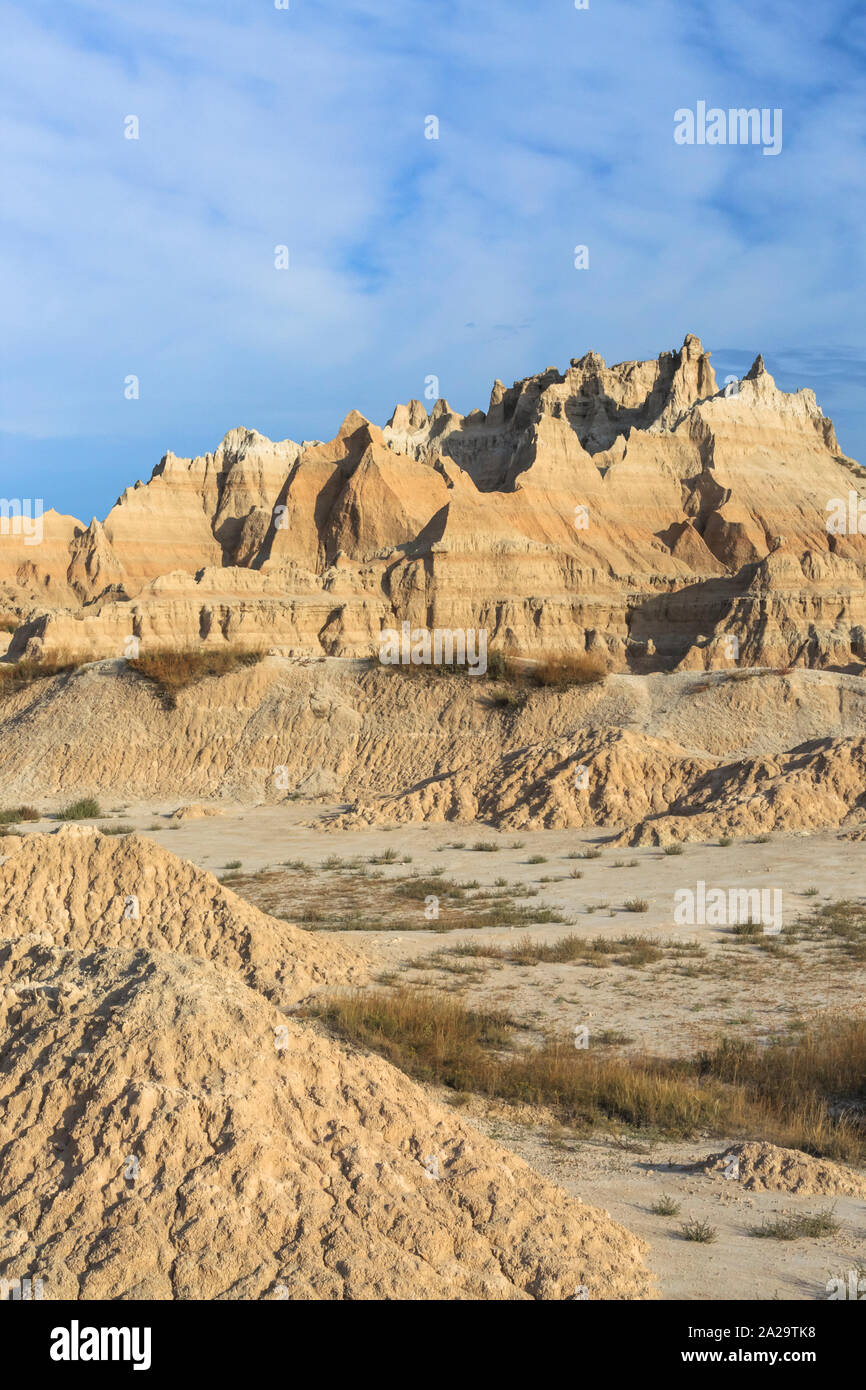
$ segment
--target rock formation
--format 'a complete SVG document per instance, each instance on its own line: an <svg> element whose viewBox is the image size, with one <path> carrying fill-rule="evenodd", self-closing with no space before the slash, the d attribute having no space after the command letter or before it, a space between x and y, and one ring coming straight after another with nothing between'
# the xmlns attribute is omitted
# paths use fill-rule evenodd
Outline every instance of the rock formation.
<svg viewBox="0 0 866 1390"><path fill-rule="evenodd" d="M612 676L601 686L531 691L521 705L497 707L488 681L357 669L326 659L305 664L272 657L222 677L203 680L178 692L175 708L166 708L152 684L121 661L101 662L27 686L0 701L0 780L7 805L41 803L42 798L109 794L136 801L214 798L249 804L307 798L310 814L335 828L423 821L483 821L515 829L604 829L628 843L652 844L781 830L857 832L866 822L866 681L857 675L797 669L786 674L727 672ZM175 931L187 935L193 928L179 920Z"/></svg>
<svg viewBox="0 0 866 1390"><path fill-rule="evenodd" d="M439 399L429 414L418 400L399 406L381 430L353 411L331 442L271 442L252 430L233 429L213 454L190 460L167 454L148 483L129 487L103 522L85 526L47 513L43 545L26 545L20 535L0 535L0 593L20 619L9 658L122 657L130 635L151 648L225 642L293 654L368 655L381 629L408 620L415 626L487 629L490 645L525 652L603 650L614 670L710 669L727 664L841 666L866 660L866 489L861 469L844 455L811 390L781 393L759 357L741 382L720 390L702 343L690 334L679 351L609 367L594 353L492 392L488 409L461 416ZM828 529L828 508L853 498L852 525Z"/></svg>

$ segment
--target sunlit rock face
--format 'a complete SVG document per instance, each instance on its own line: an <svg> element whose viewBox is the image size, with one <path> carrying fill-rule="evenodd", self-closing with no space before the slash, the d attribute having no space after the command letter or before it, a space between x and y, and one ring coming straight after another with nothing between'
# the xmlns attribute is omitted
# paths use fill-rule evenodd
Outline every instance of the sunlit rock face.
<svg viewBox="0 0 866 1390"><path fill-rule="evenodd" d="M429 413L417 399L398 407L382 429L352 410L331 442L273 442L251 429L233 429L212 454L186 460L167 453L148 482L127 489L102 524L45 514L39 543L9 522L0 533L0 597L21 622L8 648L11 658L50 659L58 655L123 656L127 637L162 647L231 642L244 647L272 646L294 654L368 655L381 629L404 621L431 627L487 629L489 645L522 653L603 651L614 669L712 668L736 660L772 665L846 666L866 658L866 482L858 465L844 456L811 390L781 393L759 357L743 379L718 388L708 352L689 334L680 350L609 367L594 352L492 392L488 409L461 416L440 398Z"/></svg>

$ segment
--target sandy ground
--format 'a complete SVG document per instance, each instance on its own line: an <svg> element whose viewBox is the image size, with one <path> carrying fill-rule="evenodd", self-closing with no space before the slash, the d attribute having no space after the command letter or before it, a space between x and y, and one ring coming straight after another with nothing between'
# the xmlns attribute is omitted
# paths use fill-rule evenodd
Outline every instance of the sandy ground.
<svg viewBox="0 0 866 1390"><path fill-rule="evenodd" d="M856 1007L866 1001L866 970L818 948L791 959L764 956L754 945L743 945L724 927L674 925L675 893L704 882L710 887L780 888L785 925L823 901L862 897L866 891L865 846L833 832L814 836L774 835L767 844L741 840L726 848L713 843L687 846L681 856L667 857L657 848L607 848L597 832L545 831L500 834L482 825L437 825L322 833L310 825L310 806L292 802L284 806L221 810L219 817L188 820L169 830L167 816L177 805L134 807L102 821L133 825L171 850L216 873L239 860L245 874L298 858L315 868L332 856L368 860L389 848L412 862L390 864L380 872L392 879L438 870L460 882L477 881L483 890L503 877L509 886L527 885L539 891L525 903L559 909L570 922L529 928L532 938L549 942L573 931L585 937L647 935L660 942L699 943L709 955L638 969L577 970L574 965L498 966L467 998L503 1001L530 1026L623 1030L647 1050L677 1054L694 1051L721 1030L760 1038L820 1009ZM407 932L349 932L348 936L381 971L393 971L458 941L479 939L507 946L526 929L444 932L422 931L423 904L406 907ZM647 901L647 912L629 912L624 904L634 897ZM566 858L597 847L604 851L596 860ZM494 854L471 849L477 840L501 846ZM375 905L376 882L369 883L370 907ZM291 915L291 891L284 906ZM677 973L690 968L707 974ZM542 854L546 863L528 862Z"/></svg>
<svg viewBox="0 0 866 1390"><path fill-rule="evenodd" d="M626 1036L613 1050L688 1055L721 1036L763 1039L827 1008L855 1010L866 1002L866 967L829 948L808 943L781 957L734 937L726 927L674 925L674 893L703 880L709 887L780 888L785 924L826 900L864 897L864 845L833 832L814 836L774 834L770 840L686 846L682 855L668 858L659 849L613 849L598 832L552 831L501 833L481 825L438 825L323 833L311 821L328 807L298 802L277 806L232 808L221 802L218 816L170 822L178 802L122 806L110 803L99 824L132 825L173 852L217 873L239 860L244 874L300 859L313 868L326 903L330 856L366 861L391 848L399 860L379 870L386 879L439 871L461 882L477 881L483 890L503 878L521 903L558 908L569 921L537 927L446 932L422 930L423 904L407 901L405 930L339 932L369 959L373 976L457 992L466 1004L497 1004L518 1019L527 1040L584 1026L592 1033L614 1031ZM472 1100L460 1113L574 1194L600 1207L651 1243L650 1262L666 1299L825 1299L827 1282L866 1261L866 1204L861 1200L746 1191L720 1177L685 1171L682 1166L726 1146L716 1136L687 1143L618 1144L615 1138L578 1139L550 1122ZM704 955L671 955L637 968L577 964L523 966L479 960L477 973L457 975L430 965L429 957L463 941L483 940L507 946L526 936L550 942L572 931L588 938L647 935L660 944L697 943ZM842 1225L837 1236L788 1242L757 1238L749 1232L765 1216L825 1209L832 1204ZM680 1221L705 1217L719 1230L716 1242L705 1246L682 1239ZM682 1205L676 1217L653 1215L649 1205L668 1192ZM647 900L646 912L628 912L624 903L635 896ZM373 912L379 878L364 886ZM498 844L497 853L472 850L476 841ZM603 853L596 859L571 858L597 846ZM284 915L291 917L293 892L287 885ZM521 884L537 890L537 896L520 899Z"/></svg>
<svg viewBox="0 0 866 1390"><path fill-rule="evenodd" d="M572 1141L554 1129L546 1134L513 1122L505 1112L495 1117L470 1115L481 1128L565 1189L600 1207L650 1244L647 1263L657 1276L662 1298L676 1300L826 1300L828 1280L844 1277L859 1264L866 1273L866 1204L860 1199L743 1191L735 1181L682 1169L726 1146L717 1139L689 1143L653 1145L645 1154L630 1153L603 1139ZM751 1229L776 1216L824 1210L831 1206L842 1227L835 1236L816 1240L781 1241L753 1236ZM699 1244L682 1238L681 1222L694 1218L708 1220L718 1233L714 1244ZM656 1216L649 1208L664 1195L672 1195L682 1206L677 1216Z"/></svg>

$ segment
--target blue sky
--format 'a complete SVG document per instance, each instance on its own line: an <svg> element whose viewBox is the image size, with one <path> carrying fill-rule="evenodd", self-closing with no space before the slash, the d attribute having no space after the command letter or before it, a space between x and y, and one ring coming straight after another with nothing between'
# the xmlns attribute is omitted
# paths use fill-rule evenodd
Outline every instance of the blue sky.
<svg viewBox="0 0 866 1390"><path fill-rule="evenodd" d="M719 378L744 371L759 350L784 389L813 386L847 453L866 461L866 206L866 11L861 3L733 0L595 0L579 12L571 0L293 0L287 12L267 0L62 0L2 0L3 339L0 351L1 491L81 516L104 515L124 487L150 472L167 448L183 456L207 452L236 424L277 438L330 437L350 407L383 424L396 402L421 395L431 373L456 409L485 408L493 378L514 379L594 348L610 362L655 355L694 331L711 351ZM750 146L677 146L672 113L701 101L723 107L783 108L783 150L776 158ZM574 269L573 247L589 245L590 269ZM274 269L274 246L289 246L290 269ZM124 139L126 116L139 117L140 139ZM140 399L124 399L124 379L139 377ZM440 120L439 140L424 139L425 116Z"/></svg>

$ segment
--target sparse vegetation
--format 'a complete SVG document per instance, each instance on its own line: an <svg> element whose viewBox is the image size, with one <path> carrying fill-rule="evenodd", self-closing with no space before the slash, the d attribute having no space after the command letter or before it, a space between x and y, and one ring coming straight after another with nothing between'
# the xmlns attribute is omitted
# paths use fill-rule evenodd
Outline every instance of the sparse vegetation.
<svg viewBox="0 0 866 1390"><path fill-rule="evenodd" d="M157 651L144 653L128 661L128 667L158 686L165 708L175 708L179 692L206 678L223 676L259 662L264 656L264 651L249 651L233 646L227 645L220 647L201 647L178 651Z"/></svg>
<svg viewBox="0 0 866 1390"><path fill-rule="evenodd" d="M497 691L491 699L498 705L522 703L527 688L563 688L593 684L603 682L609 673L609 662L601 652L563 653L545 653L536 658L521 658L515 654L490 651L487 660L487 679L507 688Z"/></svg>
<svg viewBox="0 0 866 1390"><path fill-rule="evenodd" d="M599 936L589 939L570 933L552 942L543 942L531 939L518 941L507 946L489 945L483 942L460 942L452 951L458 955L505 960L521 965L534 965L542 963L583 963L590 964L607 963L607 957L617 964L632 966L653 963L662 958L663 950L648 937L631 935L617 938Z"/></svg>
<svg viewBox="0 0 866 1390"><path fill-rule="evenodd" d="M98 801L91 797L85 797L72 802L57 813L57 818L64 821L69 821L98 818L103 814Z"/></svg>
<svg viewBox="0 0 866 1390"><path fill-rule="evenodd" d="M760 1225L751 1228L751 1234L758 1237L782 1240L790 1240L808 1238L820 1238L836 1234L841 1229L841 1224L835 1217L834 1208L830 1207L814 1214L799 1214L769 1219L765 1218Z"/></svg>
<svg viewBox="0 0 866 1390"><path fill-rule="evenodd" d="M655 1203L651 1205L650 1210L653 1214L663 1216L675 1216L679 1214L681 1209L681 1204L670 1195L664 1194Z"/></svg>
<svg viewBox="0 0 866 1390"><path fill-rule="evenodd" d="M398 856L396 851L392 849L387 849L379 854L370 857L368 861L371 865L379 865L388 864L396 862Z"/></svg>
<svg viewBox="0 0 866 1390"><path fill-rule="evenodd" d="M595 653L584 653L576 655L556 655L543 657L530 671L529 678L533 684L542 687L562 688L574 685L579 686L603 682L609 673L609 665L604 657Z"/></svg>
<svg viewBox="0 0 866 1390"><path fill-rule="evenodd" d="M392 993L365 991L313 1001L308 1010L329 1022L341 1036L383 1052L409 1073L466 1092L552 1108L561 1121L582 1127L624 1123L674 1137L690 1137L699 1131L728 1136L739 1134L853 1162L866 1155L866 1139L855 1121L831 1114L828 1102L839 1095L863 1095L866 1065L866 1019L828 1018L793 1040L761 1048L724 1039L716 1049L690 1062L644 1056L616 1057L591 1048L575 1049L572 1040L550 1040L534 1050L511 1050L515 1023L502 1014L478 1013L425 991L401 989ZM563 959L562 943L516 943L514 950L465 943L454 953L463 958L486 955L518 960ZM688 1238L707 1242L698 1230Z"/></svg>
<svg viewBox="0 0 866 1390"><path fill-rule="evenodd" d="M314 930L423 931L448 932L455 929L506 928L568 923L568 919L556 907L521 905L516 898L534 896L533 890L505 883L482 889L477 880L458 881L444 877L443 871L415 872L404 878L392 877L355 863L343 863L329 883L326 897L309 864L295 860L278 868L244 874L232 873L233 887L263 910L285 920L298 921ZM426 898L436 897L438 915L429 919L425 914ZM378 879L375 903L371 898L370 879ZM300 883L289 876L286 869L303 876ZM372 862L383 862L378 856Z"/></svg>
<svg viewBox="0 0 866 1390"><path fill-rule="evenodd" d="M836 900L814 908L810 916L801 918L784 931L784 940L789 943L804 940L829 945L844 952L852 960L866 962L866 903L852 900Z"/></svg>
<svg viewBox="0 0 866 1390"><path fill-rule="evenodd" d="M15 824L23 821L30 822L41 819L41 814L35 807L24 805L0 811L0 825L6 825Z"/></svg>
<svg viewBox="0 0 866 1390"><path fill-rule="evenodd" d="M712 1226L706 1219L691 1218L681 1225L682 1236L685 1240L703 1243L714 1243L718 1236L718 1228Z"/></svg>
<svg viewBox="0 0 866 1390"><path fill-rule="evenodd" d="M62 656L53 660L41 662L26 660L15 662L0 662L0 695L11 694L25 688L34 683L73 671L84 663L85 658L77 659Z"/></svg>

